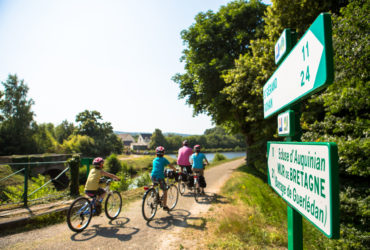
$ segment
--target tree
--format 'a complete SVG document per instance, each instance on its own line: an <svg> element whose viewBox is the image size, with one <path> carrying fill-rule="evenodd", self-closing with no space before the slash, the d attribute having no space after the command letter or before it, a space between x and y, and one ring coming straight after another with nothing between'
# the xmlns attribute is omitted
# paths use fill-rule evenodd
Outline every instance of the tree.
<svg viewBox="0 0 370 250"><path fill-rule="evenodd" d="M152 135L151 140L149 144L149 148L152 149L154 149L159 146L163 146L163 147L167 148L168 144L167 141L163 135L161 130L156 128Z"/></svg>
<svg viewBox="0 0 370 250"><path fill-rule="evenodd" d="M335 1L300 1L274 0L272 5L268 7L266 11L264 31L265 36L252 41L250 46L251 52L240 56L235 62L235 68L231 69L222 76L227 84L222 92L233 107L233 111L234 119L224 122L229 129L242 132L246 136L247 152L247 164L257 166L262 172L266 173L266 141L274 139L274 135L276 132L276 122L271 119L264 120L263 115L263 97L262 92L263 86L276 69L274 61L274 45L284 28L292 28L296 30L298 37L302 36L305 31L320 13L333 9L337 11L339 4Z"/></svg>
<svg viewBox="0 0 370 250"><path fill-rule="evenodd" d="M1 83L4 87L4 92L0 94L1 99L0 102L1 113L0 134L0 155L19 154L30 153L35 152L35 146L32 137L31 123L32 123L34 114L31 110L32 105L34 104L34 100L26 98L29 89L23 80L18 79L17 75L9 75L7 81Z"/></svg>
<svg viewBox="0 0 370 250"><path fill-rule="evenodd" d="M123 145L119 138L113 133L113 128L109 122L100 123L99 120L103 120L101 114L97 111L90 111L86 110L76 115L76 122L80 123L78 127L77 133L81 135L85 135L93 138L96 146L96 152L102 156L106 156L112 153L122 153Z"/></svg>
<svg viewBox="0 0 370 250"><path fill-rule="evenodd" d="M370 245L368 234L369 217L370 211L368 204L370 195L369 187L370 165L370 141L369 137L370 127L370 103L369 99L370 93L369 77L370 59L369 29L370 31L369 18L370 1L366 0L350 1L347 7L342 9L340 15L333 17L333 39L335 70L335 78L333 84L308 102L306 110L310 111L303 115L303 127L305 131L302 138L307 141L330 141L337 142L339 154L340 187L341 221L341 239L333 243L335 247L351 249L359 249ZM312 110L318 107L322 109L321 116L315 116Z"/></svg>
<svg viewBox="0 0 370 250"><path fill-rule="evenodd" d="M37 125L39 124L34 123L32 127L33 133L33 139L36 145L37 151L37 153L53 153L58 152L59 148L59 145L55 138L54 131L54 126L52 123L42 124Z"/></svg>
<svg viewBox="0 0 370 250"><path fill-rule="evenodd" d="M90 157L99 154L94 139L86 135L73 135L68 138L68 140L64 140L63 144L62 145L62 150L66 153L82 153L82 156L88 156Z"/></svg>
<svg viewBox="0 0 370 250"><path fill-rule="evenodd" d="M225 82L221 76L223 71L230 69L234 66L234 60L238 58L240 54L247 53L250 49L250 41L260 36L263 25L263 21L262 16L266 6L257 1L234 1L220 8L219 12L215 13L211 11L204 13L199 13L195 18L196 23L181 32L181 36L187 46L180 61L185 61L185 70L187 71L183 74L176 74L173 79L180 87L179 98L187 98L187 103L193 106L194 114L205 113L211 115L213 120L218 124L226 120L232 118L229 111L232 107L224 95L220 92L225 86Z"/></svg>
<svg viewBox="0 0 370 250"><path fill-rule="evenodd" d="M244 127L244 116L228 97L228 93L222 90L227 86L225 80L222 76L226 71L234 67L234 60L238 58L242 54L247 54L251 53L251 41L261 37L264 23L262 17L265 10L266 6L258 1L234 1L224 6L216 13L209 11L206 13L200 13L195 17L196 22L187 30L182 31L181 36L188 48L183 51L184 55L181 60L185 62L186 73L174 75L173 80L180 85L180 98L187 98L187 103L193 107L195 115L201 113L207 113L217 125L222 125L234 132L241 132L246 135L248 131Z"/></svg>
<svg viewBox="0 0 370 250"><path fill-rule="evenodd" d="M55 128L55 136L57 141L61 144L62 144L64 140L67 140L69 136L73 134L75 132L75 128L73 123L68 123L67 119L66 121L65 119L62 123Z"/></svg>

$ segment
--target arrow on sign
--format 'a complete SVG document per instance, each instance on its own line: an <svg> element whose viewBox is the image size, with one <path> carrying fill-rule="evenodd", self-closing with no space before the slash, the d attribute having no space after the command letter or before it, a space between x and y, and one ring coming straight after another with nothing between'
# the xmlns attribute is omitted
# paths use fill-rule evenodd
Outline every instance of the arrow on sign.
<svg viewBox="0 0 370 250"><path fill-rule="evenodd" d="M321 14L315 21L296 45L272 76L263 87L264 109L264 117L266 118L310 95L320 90L332 82L333 76L333 70L331 36L330 14Z"/></svg>

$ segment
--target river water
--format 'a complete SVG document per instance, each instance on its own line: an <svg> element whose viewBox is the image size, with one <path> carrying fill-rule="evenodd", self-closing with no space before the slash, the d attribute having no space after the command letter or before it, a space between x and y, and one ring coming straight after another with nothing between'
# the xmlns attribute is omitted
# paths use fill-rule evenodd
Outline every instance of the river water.
<svg viewBox="0 0 370 250"><path fill-rule="evenodd" d="M227 159L231 159L233 158L246 156L246 152L219 152L219 153L224 155ZM211 162L213 160L215 153L204 153L208 161ZM177 155L173 154L166 154L169 156L173 158L177 159Z"/></svg>

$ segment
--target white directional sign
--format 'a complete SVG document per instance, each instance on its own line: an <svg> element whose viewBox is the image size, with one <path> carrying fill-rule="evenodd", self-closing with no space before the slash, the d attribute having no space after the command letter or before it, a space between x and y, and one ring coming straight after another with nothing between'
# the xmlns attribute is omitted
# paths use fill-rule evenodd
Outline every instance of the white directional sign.
<svg viewBox="0 0 370 250"><path fill-rule="evenodd" d="M339 233L339 206L338 155L336 143L289 142L268 142L267 148L268 152L268 181L271 186L280 196L328 237L333 238L338 237Z"/></svg>
<svg viewBox="0 0 370 250"><path fill-rule="evenodd" d="M333 68L331 34L331 23L329 14L321 14L315 21L296 45L291 51L272 76L263 87L264 111L264 117L266 118L282 110L308 96L320 90L333 82Z"/></svg>

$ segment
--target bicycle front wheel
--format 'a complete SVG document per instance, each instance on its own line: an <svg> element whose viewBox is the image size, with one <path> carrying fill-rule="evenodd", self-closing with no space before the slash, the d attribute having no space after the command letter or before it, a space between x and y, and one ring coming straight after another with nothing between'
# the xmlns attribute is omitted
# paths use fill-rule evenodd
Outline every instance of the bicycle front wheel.
<svg viewBox="0 0 370 250"><path fill-rule="evenodd" d="M143 197L142 208L142 214L145 220L149 221L152 220L155 215L157 210L158 203L157 201L158 197L157 193L154 188L150 188L152 189L147 190Z"/></svg>
<svg viewBox="0 0 370 250"><path fill-rule="evenodd" d="M105 213L108 218L112 220L116 219L120 213L121 212L122 204L122 198L119 192L115 191L113 191L113 192L109 194L105 202Z"/></svg>
<svg viewBox="0 0 370 250"><path fill-rule="evenodd" d="M171 184L168 189L167 192L167 204L170 210L174 209L177 204L178 200L178 191L177 187L173 184Z"/></svg>
<svg viewBox="0 0 370 250"><path fill-rule="evenodd" d="M67 214L67 222L68 226L72 231L76 232L80 232L84 230L87 227L91 220L92 216L92 206L90 200L84 197L80 197L73 201L73 202L70 207Z"/></svg>

